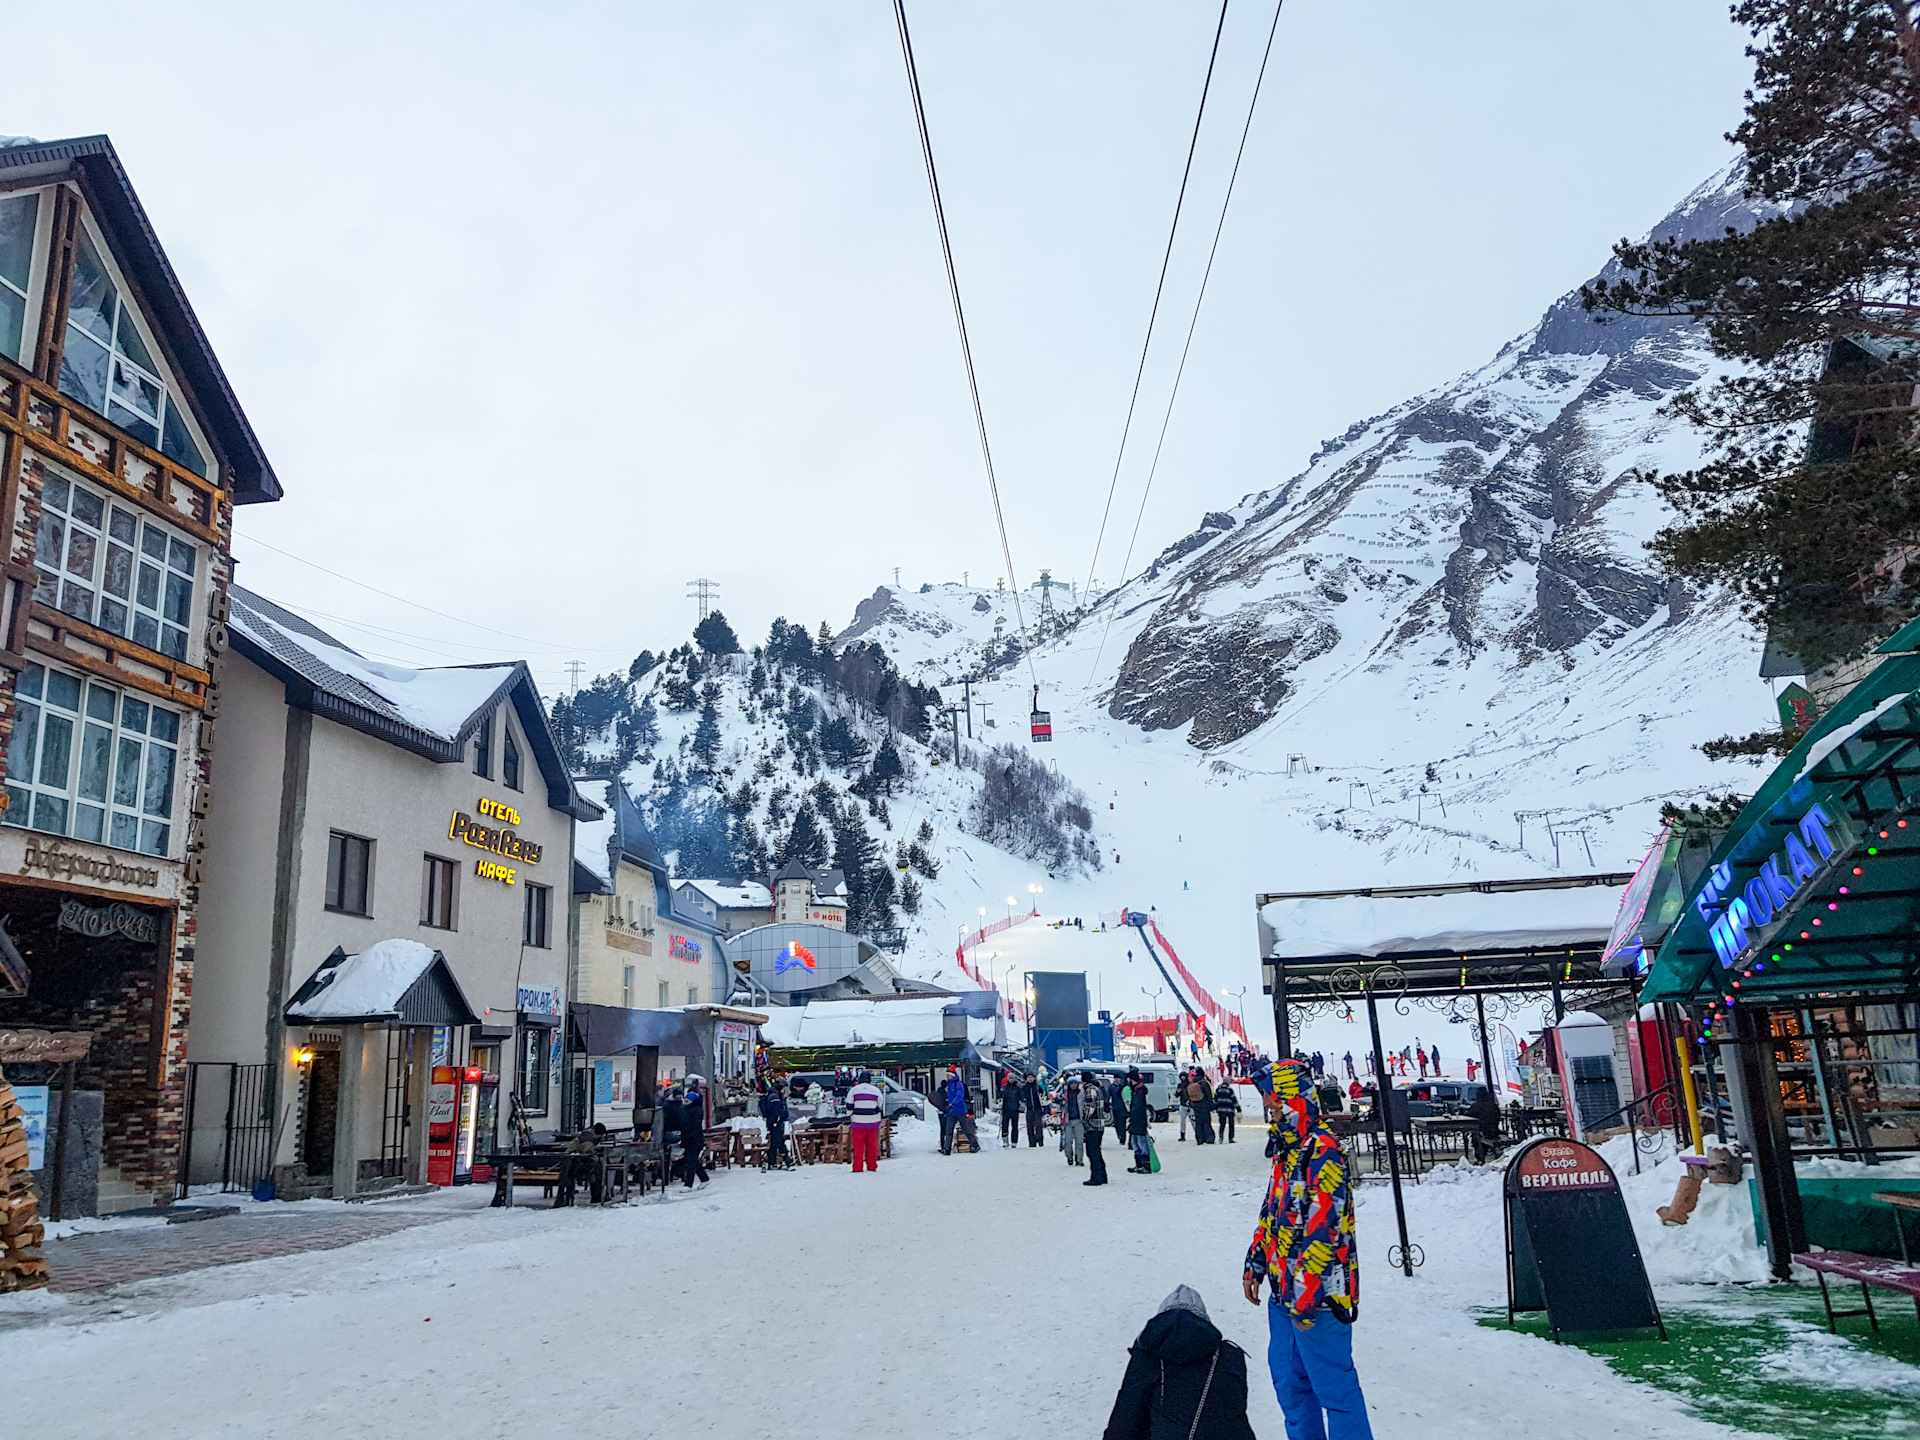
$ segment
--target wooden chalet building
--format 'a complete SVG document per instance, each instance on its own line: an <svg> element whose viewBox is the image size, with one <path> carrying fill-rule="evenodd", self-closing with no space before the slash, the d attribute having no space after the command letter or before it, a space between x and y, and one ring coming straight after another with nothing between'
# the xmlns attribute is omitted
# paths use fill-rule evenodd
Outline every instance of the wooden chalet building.
<svg viewBox="0 0 1920 1440"><path fill-rule="evenodd" d="M26 963L25 988L0 981L0 1029L86 1032L87 1055L78 1065L64 1184L67 1214L171 1203L179 1144L204 816L220 695L209 674L225 645L233 506L281 498L276 479L109 140L98 136L52 142L0 141L0 510L11 524L0 590L0 741L4 741L4 824L0 824L0 921ZM29 1085L53 1080L52 1067L7 1065L11 1081Z"/></svg>

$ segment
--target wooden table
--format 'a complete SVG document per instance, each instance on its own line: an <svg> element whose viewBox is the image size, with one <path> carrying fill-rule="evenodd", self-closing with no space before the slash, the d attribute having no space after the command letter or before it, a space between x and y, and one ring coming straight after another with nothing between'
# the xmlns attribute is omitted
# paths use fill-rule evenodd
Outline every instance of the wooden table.
<svg viewBox="0 0 1920 1440"><path fill-rule="evenodd" d="M1904 1228L1904 1217L1902 1212L1907 1210L1920 1211L1920 1192L1900 1191L1874 1192L1872 1200L1895 1208L1894 1220L1904 1263L1912 1263Z"/></svg>
<svg viewBox="0 0 1920 1440"><path fill-rule="evenodd" d="M1419 1116L1411 1118L1410 1123L1416 1135L1426 1140L1430 1160L1438 1161L1439 1155L1437 1140L1442 1137L1458 1138L1464 1155L1467 1137L1481 1133L1481 1122L1474 1116Z"/></svg>

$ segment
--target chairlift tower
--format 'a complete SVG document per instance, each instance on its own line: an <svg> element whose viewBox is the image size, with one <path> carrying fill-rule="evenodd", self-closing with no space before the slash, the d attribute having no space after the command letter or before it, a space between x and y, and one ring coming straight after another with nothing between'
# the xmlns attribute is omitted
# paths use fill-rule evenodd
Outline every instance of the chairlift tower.
<svg viewBox="0 0 1920 1440"><path fill-rule="evenodd" d="M1052 599L1051 592L1055 585L1050 570L1042 568L1039 572L1037 585L1041 592L1039 612L1040 619L1043 624L1049 620L1057 620L1057 613Z"/></svg>

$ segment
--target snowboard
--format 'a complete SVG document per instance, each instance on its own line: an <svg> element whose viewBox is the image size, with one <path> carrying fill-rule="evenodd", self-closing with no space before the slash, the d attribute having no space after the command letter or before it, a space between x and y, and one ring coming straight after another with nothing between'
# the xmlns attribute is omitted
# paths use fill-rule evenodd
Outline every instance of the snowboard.
<svg viewBox="0 0 1920 1440"><path fill-rule="evenodd" d="M1148 1143L1149 1169L1151 1173L1160 1173L1162 1167L1160 1158L1157 1152L1157 1148L1149 1136Z"/></svg>

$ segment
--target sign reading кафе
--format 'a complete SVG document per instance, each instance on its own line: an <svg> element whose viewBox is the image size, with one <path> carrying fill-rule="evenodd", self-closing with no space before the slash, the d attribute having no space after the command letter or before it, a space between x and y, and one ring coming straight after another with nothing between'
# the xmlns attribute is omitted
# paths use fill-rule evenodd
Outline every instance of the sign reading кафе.
<svg viewBox="0 0 1920 1440"><path fill-rule="evenodd" d="M516 809L482 797L476 807L480 815L505 822L498 826L487 826L465 812L455 811L450 821L449 838L529 866L539 864L542 854L542 846L519 835L515 828L522 822ZM475 864L475 875L511 885L516 883L517 867L480 859Z"/></svg>
<svg viewBox="0 0 1920 1440"><path fill-rule="evenodd" d="M1655 1328L1665 1333L1616 1177L1603 1158L1583 1143L1540 1136L1524 1145L1507 1167L1502 1191L1506 1218L1510 1324L1514 1313L1545 1310L1555 1339L1564 1333L1590 1333Z"/></svg>

